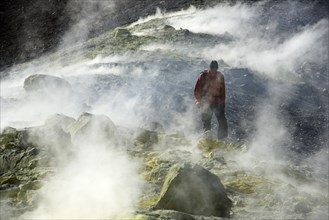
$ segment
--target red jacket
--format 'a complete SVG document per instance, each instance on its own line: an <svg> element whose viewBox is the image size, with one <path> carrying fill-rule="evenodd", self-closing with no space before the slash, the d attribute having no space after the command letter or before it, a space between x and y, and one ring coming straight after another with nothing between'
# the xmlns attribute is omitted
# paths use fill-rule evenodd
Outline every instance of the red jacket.
<svg viewBox="0 0 329 220"><path fill-rule="evenodd" d="M224 77L222 73L218 72L215 75L208 70L204 72L201 72L196 83L194 91L195 100L196 104L203 102L212 103L225 103L225 82ZM204 88L202 88L203 80L203 75L205 74ZM204 89L204 92L201 91ZM202 95L203 93L203 97L201 97Z"/></svg>

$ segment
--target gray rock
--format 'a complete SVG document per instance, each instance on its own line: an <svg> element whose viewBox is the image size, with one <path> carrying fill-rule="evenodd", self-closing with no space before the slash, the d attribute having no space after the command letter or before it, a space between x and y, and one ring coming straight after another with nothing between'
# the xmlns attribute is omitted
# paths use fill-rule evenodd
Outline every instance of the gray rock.
<svg viewBox="0 0 329 220"><path fill-rule="evenodd" d="M76 121L74 118L66 116L67 115L59 114L55 114L46 119L45 124L45 126L49 127L53 127L58 126L64 130L66 132L68 132L68 127Z"/></svg>
<svg viewBox="0 0 329 220"><path fill-rule="evenodd" d="M165 25L163 28L163 30L168 31L175 31L175 28L174 27L169 25Z"/></svg>
<svg viewBox="0 0 329 220"><path fill-rule="evenodd" d="M232 201L228 198L224 187L217 176L198 165L182 164L177 164L171 167L166 177L159 200L155 207L157 209L163 209L174 210L195 215L213 216L222 217L229 217L232 204Z"/></svg>
<svg viewBox="0 0 329 220"><path fill-rule="evenodd" d="M111 119L104 115L95 115L88 113L83 113L75 122L70 125L68 129L71 135L73 141L91 141L89 142L107 141L113 139L117 130L115 125L114 124Z"/></svg>
<svg viewBox="0 0 329 220"><path fill-rule="evenodd" d="M58 77L47 75L37 74L29 76L25 79L24 84L24 89L29 93L36 92L40 92L45 93L48 95L55 94L53 95L63 94L67 94L71 92L72 90L70 83L63 79Z"/></svg>

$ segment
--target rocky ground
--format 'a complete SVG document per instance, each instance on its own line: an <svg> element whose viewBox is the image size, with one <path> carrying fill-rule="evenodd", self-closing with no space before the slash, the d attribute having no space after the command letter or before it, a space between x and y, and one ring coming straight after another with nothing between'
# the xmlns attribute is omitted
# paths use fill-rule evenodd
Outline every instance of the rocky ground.
<svg viewBox="0 0 329 220"><path fill-rule="evenodd" d="M245 155L248 149L244 146L212 140L202 138L196 142L189 140L181 134L164 132L160 123L153 123L135 131L128 131L132 134L129 138L124 134L125 142L121 139L116 127L110 119L105 116L84 113L77 120L63 115L55 115L49 118L42 126L23 129L6 128L1 135L0 179L1 189L1 210L4 217L17 217L28 211L32 211L37 208L40 195L40 190L59 169L58 165L64 160L72 160L74 155L72 142L76 142L79 138L87 138L96 129L95 124L104 133L97 138L115 141L125 148L130 157L141 161L139 173L144 179L146 186L141 197L136 205L138 211L128 219L211 219L222 219L219 217L229 217L233 219L248 218L266 218L270 216L287 219L312 218L312 213L316 212L319 218L325 217L328 203L326 196L316 193L305 192L294 182L304 185L318 185L323 188L328 187L324 182L319 182L313 178L310 170L302 167L273 164L274 169L279 169L282 176L270 176L266 174L269 163L261 162L250 168L243 168L237 163L236 158ZM215 212L211 209L216 203L219 207L214 207ZM57 141L49 144L49 139ZM226 207L224 212L218 211Z"/></svg>

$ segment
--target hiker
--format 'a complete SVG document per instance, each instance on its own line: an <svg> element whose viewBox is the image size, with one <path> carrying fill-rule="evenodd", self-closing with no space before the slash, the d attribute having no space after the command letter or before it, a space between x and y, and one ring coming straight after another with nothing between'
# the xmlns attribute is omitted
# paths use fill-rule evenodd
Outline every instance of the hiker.
<svg viewBox="0 0 329 220"><path fill-rule="evenodd" d="M218 122L218 131L217 135L218 139L222 139L227 137L228 133L228 129L227 122L225 114L225 84L224 77L222 73L218 71L218 65L217 61L211 61L209 70L201 72L197 80L194 91L196 105L201 109L201 117L203 124L203 128L204 132L211 131L211 120L214 112Z"/></svg>

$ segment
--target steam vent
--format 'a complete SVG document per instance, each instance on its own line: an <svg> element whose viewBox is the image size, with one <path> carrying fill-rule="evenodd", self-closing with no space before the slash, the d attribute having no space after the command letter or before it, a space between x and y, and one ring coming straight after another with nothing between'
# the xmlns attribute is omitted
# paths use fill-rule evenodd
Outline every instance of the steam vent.
<svg viewBox="0 0 329 220"><path fill-rule="evenodd" d="M0 15L0 78L0 219L53 219L174 220L308 219L315 220L329 219L329 151L328 146L329 102L329 53L329 1L281 0L237 0L233 1L207 0L1 0Z"/></svg>

